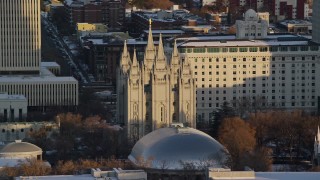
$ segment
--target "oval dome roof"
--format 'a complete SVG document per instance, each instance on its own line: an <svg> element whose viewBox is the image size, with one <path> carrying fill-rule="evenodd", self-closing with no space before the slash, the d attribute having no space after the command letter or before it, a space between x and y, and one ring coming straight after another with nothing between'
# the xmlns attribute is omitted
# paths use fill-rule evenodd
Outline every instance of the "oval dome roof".
<svg viewBox="0 0 320 180"><path fill-rule="evenodd" d="M258 20L258 16L255 10L251 9L248 9L245 13L245 15L244 16L246 21L257 21Z"/></svg>
<svg viewBox="0 0 320 180"><path fill-rule="evenodd" d="M35 145L30 143L18 141L7 144L3 147L0 151L1 154L6 153L24 153L33 152L42 151L42 149Z"/></svg>
<svg viewBox="0 0 320 180"><path fill-rule="evenodd" d="M169 169L182 170L192 163L193 167L198 168L206 164L211 167L223 167L227 159L226 150L220 143L208 135L198 130L190 128L163 128L154 131L148 134L139 140L132 149L129 159L136 165L154 169Z"/></svg>

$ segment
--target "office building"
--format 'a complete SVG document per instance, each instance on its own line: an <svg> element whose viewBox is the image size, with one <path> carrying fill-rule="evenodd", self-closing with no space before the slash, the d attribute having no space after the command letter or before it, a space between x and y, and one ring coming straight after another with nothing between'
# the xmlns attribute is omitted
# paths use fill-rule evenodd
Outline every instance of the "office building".
<svg viewBox="0 0 320 180"><path fill-rule="evenodd" d="M313 8L312 25L312 30L313 28L312 34L312 38L314 42L319 43L320 43L320 0L313 0Z"/></svg>
<svg viewBox="0 0 320 180"><path fill-rule="evenodd" d="M52 73L56 73L59 71L59 67L52 67L57 65L55 64L45 64L41 65L41 50L40 5L40 0L0 0L0 18L1 22L0 27L0 92L10 95L15 95L27 97L29 107L62 106L74 106L78 105L78 82L72 77L57 77Z"/></svg>
<svg viewBox="0 0 320 180"><path fill-rule="evenodd" d="M267 28L264 26L259 26L248 20L251 19L253 10L248 10L242 23L244 34L248 34L247 38L243 38L238 39L239 35L235 36L231 35L227 36L207 36L187 38L178 38L180 54L182 58L188 58L196 81L197 93L197 121L207 122L212 119L212 113L215 109L220 108L225 101L230 102L238 111L249 111L268 108L271 109L302 109L312 111L317 110L320 85L317 80L320 76L319 53L319 44L315 43L311 40L302 36L292 35L267 35L262 33L260 37L255 37L259 32L256 27ZM248 37L252 35L254 38ZM259 23L256 18L256 23Z"/></svg>

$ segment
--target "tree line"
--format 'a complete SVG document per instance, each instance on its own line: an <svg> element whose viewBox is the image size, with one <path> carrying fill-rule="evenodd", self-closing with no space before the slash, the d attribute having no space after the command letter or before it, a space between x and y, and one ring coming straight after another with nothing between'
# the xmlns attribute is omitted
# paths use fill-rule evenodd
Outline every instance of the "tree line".
<svg viewBox="0 0 320 180"><path fill-rule="evenodd" d="M224 105L219 109L213 112L213 119L212 124L208 125L212 128L208 133L212 136L216 138L226 147L230 154L232 160L231 167L236 170L242 170L247 166L257 171L266 171L271 170L271 166L273 162L291 164L299 164L303 160L307 160L312 161L314 140L319 122L319 117L301 110L285 111L271 110L257 111L253 113L248 113L244 116L240 116L228 103L224 103Z"/></svg>

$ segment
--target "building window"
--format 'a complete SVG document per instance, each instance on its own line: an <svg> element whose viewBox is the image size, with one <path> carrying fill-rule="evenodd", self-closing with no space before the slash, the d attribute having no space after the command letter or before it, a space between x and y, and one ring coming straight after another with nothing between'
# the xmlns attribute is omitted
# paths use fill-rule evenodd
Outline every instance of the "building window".
<svg viewBox="0 0 320 180"><path fill-rule="evenodd" d="M229 47L229 52L238 52L238 48L234 47L230 48Z"/></svg>

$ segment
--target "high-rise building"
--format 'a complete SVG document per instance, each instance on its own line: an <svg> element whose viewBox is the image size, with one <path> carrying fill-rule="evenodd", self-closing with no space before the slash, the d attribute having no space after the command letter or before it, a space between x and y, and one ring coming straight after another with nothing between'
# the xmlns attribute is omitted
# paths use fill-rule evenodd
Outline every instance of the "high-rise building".
<svg viewBox="0 0 320 180"><path fill-rule="evenodd" d="M50 67L41 66L41 31L40 0L0 0L0 92L10 95L23 95L28 101L28 106L38 107L55 106L74 106L78 105L78 81L72 77L57 77L50 71ZM10 107L10 109L1 109L0 116L12 116L16 114L15 109ZM13 118L3 117L2 119L11 119Z"/></svg>
<svg viewBox="0 0 320 180"><path fill-rule="evenodd" d="M0 74L17 74L15 73L24 74L38 74L40 69L39 67L41 59L41 42L40 19L40 7L39 0L0 0L0 41L1 39L0 48Z"/></svg>
<svg viewBox="0 0 320 180"><path fill-rule="evenodd" d="M124 46L117 78L117 118L119 122L125 124L129 138L133 140L137 140L148 133L156 129L169 126L173 123L182 123L187 126L195 127L195 107L195 83L188 58L181 61L176 44L173 50L171 61L168 61L165 55L161 35L158 48L157 50L153 43L152 31L150 25L149 32L148 41L144 56L144 60L141 64L137 61L136 52L132 58L132 62L125 42Z"/></svg>
<svg viewBox="0 0 320 180"><path fill-rule="evenodd" d="M312 24L312 38L314 42L320 43L320 0L313 0L313 7Z"/></svg>
<svg viewBox="0 0 320 180"><path fill-rule="evenodd" d="M178 38L180 55L182 57L188 57L196 81L197 97L197 120L207 122L213 118L213 111L222 106L224 102L228 102L241 113L245 113L263 109L303 109L307 111L317 111L320 105L318 99L320 95L320 84L318 80L320 76L319 53L319 44L312 41L305 37L289 34L285 35L273 34L265 34L267 27L263 21L258 19L253 10L248 10L243 21L237 24L237 33L241 33L241 35L215 36L206 36L187 38ZM314 41L319 40L316 35Z"/></svg>

